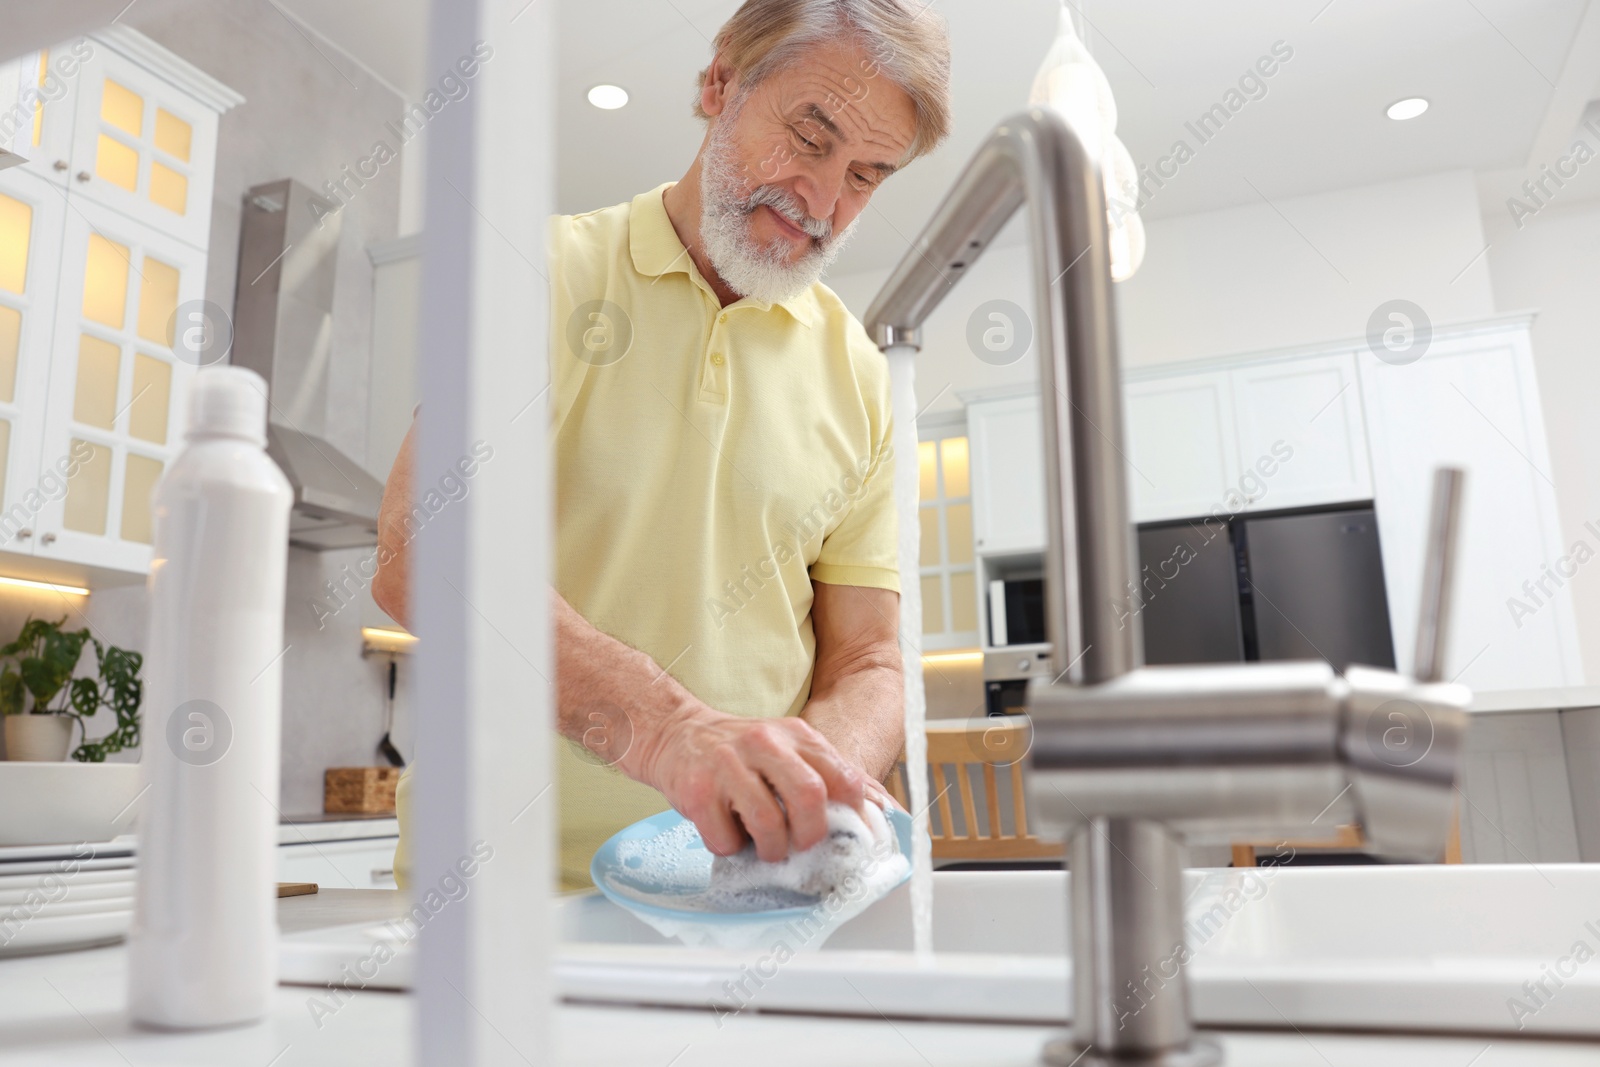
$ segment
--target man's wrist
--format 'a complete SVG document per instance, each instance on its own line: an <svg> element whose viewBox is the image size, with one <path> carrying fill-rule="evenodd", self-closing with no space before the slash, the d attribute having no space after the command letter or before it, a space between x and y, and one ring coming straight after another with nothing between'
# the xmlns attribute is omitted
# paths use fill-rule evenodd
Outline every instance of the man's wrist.
<svg viewBox="0 0 1600 1067"><path fill-rule="evenodd" d="M719 714L713 709L686 693L681 698L664 707L653 709L650 716L635 723L632 743L618 766L628 777L659 790L663 787L660 778L662 753L671 746L673 738L686 730Z"/></svg>

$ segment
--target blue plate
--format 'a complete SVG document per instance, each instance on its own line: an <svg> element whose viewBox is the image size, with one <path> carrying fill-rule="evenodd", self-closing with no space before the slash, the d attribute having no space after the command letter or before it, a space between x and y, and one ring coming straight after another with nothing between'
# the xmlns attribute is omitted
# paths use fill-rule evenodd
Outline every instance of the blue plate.
<svg viewBox="0 0 1600 1067"><path fill-rule="evenodd" d="M614 834L596 853L589 868L593 882L610 901L647 920L685 921L708 926L781 924L813 913L817 902L811 900L793 907L735 912L712 910L703 903L704 894L709 884L713 856L706 848L697 830L675 810L668 810L640 821ZM885 813L896 835L901 855L911 856L912 825L909 815L894 809ZM910 877L908 872L893 884L897 887Z"/></svg>

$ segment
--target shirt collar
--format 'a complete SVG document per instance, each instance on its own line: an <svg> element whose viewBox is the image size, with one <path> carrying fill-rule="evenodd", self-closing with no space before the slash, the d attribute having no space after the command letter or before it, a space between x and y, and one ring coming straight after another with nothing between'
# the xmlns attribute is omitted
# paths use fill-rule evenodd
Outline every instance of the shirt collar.
<svg viewBox="0 0 1600 1067"><path fill-rule="evenodd" d="M634 266L643 275L656 277L675 272L685 273L697 284L711 293L710 285L704 281L674 229L663 200L664 193L677 183L669 182L632 199L629 218L629 245ZM815 299L809 287L797 296L777 303L803 326L811 327L814 323ZM773 305L767 302L746 298L731 306L748 305L767 312Z"/></svg>

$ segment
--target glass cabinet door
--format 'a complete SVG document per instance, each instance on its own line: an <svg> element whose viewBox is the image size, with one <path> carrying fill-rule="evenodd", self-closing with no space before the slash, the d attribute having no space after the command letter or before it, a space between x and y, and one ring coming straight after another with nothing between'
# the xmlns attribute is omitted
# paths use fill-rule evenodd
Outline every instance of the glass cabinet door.
<svg viewBox="0 0 1600 1067"><path fill-rule="evenodd" d="M151 535L150 493L180 443L188 382L195 368L173 352L177 308L203 297L203 254L170 237L80 198L66 220L43 453L45 464L63 463L68 469L65 492L46 514L35 553L132 571L147 568Z"/></svg>
<svg viewBox="0 0 1600 1067"><path fill-rule="evenodd" d="M22 57L23 80L35 93L34 97L21 102L22 113L14 116L21 123L17 150L28 159L18 168L64 188L70 185L77 89L85 60L92 56L96 46L85 38Z"/></svg>
<svg viewBox="0 0 1600 1067"><path fill-rule="evenodd" d="M971 507L969 440L965 433L943 434L928 428L919 444L920 572L923 620L923 648L925 652L975 647L979 644L978 595Z"/></svg>
<svg viewBox="0 0 1600 1067"><path fill-rule="evenodd" d="M175 89L97 40L77 79L70 189L201 248L206 245L209 229L217 115Z"/></svg>
<svg viewBox="0 0 1600 1067"><path fill-rule="evenodd" d="M45 421L45 398L51 367L51 341L65 206L60 190L18 168L0 173L0 550L31 554L48 497L63 490L55 481L41 477L40 450Z"/></svg>

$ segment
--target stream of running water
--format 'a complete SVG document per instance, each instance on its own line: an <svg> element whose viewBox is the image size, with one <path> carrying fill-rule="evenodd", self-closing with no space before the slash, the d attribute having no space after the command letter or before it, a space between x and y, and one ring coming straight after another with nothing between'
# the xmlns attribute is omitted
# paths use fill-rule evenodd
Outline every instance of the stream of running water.
<svg viewBox="0 0 1600 1067"><path fill-rule="evenodd" d="M905 682L905 744L908 794L913 822L912 876L910 885L914 950L919 957L932 957L932 876L927 766L926 703L921 661L922 621L920 562L920 493L914 364L917 353L911 346L896 345L885 351L890 370L894 421L895 493L899 524L900 600L900 636Z"/></svg>

